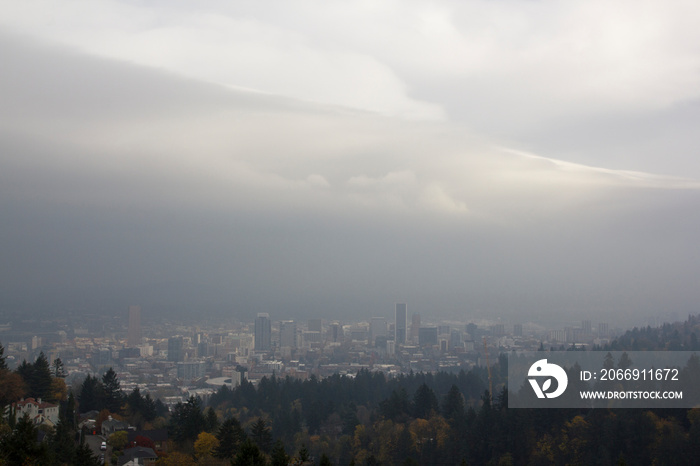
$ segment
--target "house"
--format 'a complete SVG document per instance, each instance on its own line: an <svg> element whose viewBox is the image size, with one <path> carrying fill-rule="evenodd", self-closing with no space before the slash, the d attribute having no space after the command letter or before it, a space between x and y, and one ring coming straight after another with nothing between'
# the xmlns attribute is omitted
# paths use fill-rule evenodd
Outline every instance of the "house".
<svg viewBox="0 0 700 466"><path fill-rule="evenodd" d="M127 422L114 419L109 415L108 419L102 422L101 431L102 435L106 437L117 431L127 430L129 426Z"/></svg>
<svg viewBox="0 0 700 466"><path fill-rule="evenodd" d="M17 419L27 414L34 425L40 425L45 424L53 427L59 420L59 409L58 405L45 402L40 398L36 400L32 398L23 399L21 401L13 403L11 406L11 410L15 412Z"/></svg>
<svg viewBox="0 0 700 466"><path fill-rule="evenodd" d="M155 451L167 452L167 446L168 434L167 429L155 429L153 430L131 431L128 432L128 445L133 445L137 437L144 437L149 439L154 442L155 447Z"/></svg>
<svg viewBox="0 0 700 466"><path fill-rule="evenodd" d="M119 457L117 464L120 466L131 466L144 465L148 466L153 464L158 458L153 449L142 447L135 447L124 450L124 455Z"/></svg>

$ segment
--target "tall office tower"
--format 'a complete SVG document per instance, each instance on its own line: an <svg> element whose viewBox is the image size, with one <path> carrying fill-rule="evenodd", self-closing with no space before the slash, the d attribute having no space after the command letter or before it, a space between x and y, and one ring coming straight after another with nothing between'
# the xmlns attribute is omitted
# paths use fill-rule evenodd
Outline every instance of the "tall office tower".
<svg viewBox="0 0 700 466"><path fill-rule="evenodd" d="M256 351L267 351L271 349L271 322L268 313L258 313L255 323L255 340L254 347Z"/></svg>
<svg viewBox="0 0 700 466"><path fill-rule="evenodd" d="M136 305L129 306L128 329L128 346L133 347L137 346L141 344L142 335L141 328L141 307Z"/></svg>
<svg viewBox="0 0 700 466"><path fill-rule="evenodd" d="M388 332L388 327L387 323L386 318L382 317L372 317L370 324L370 344L375 344L377 337L386 337Z"/></svg>
<svg viewBox="0 0 700 466"><path fill-rule="evenodd" d="M176 336L168 339L168 361L179 362L184 361L183 340L183 336Z"/></svg>
<svg viewBox="0 0 700 466"><path fill-rule="evenodd" d="M515 324L514 326L513 335L518 337L522 337L523 335L523 325L521 324Z"/></svg>
<svg viewBox="0 0 700 466"><path fill-rule="evenodd" d="M430 345L434 345L438 344L438 327L422 327L419 332L419 345L422 346Z"/></svg>
<svg viewBox="0 0 700 466"><path fill-rule="evenodd" d="M308 321L307 328L308 326L308 331L318 332L322 332L322 319L309 319Z"/></svg>
<svg viewBox="0 0 700 466"><path fill-rule="evenodd" d="M280 348L288 347L291 348L297 348L297 327L295 321L280 321Z"/></svg>
<svg viewBox="0 0 700 466"><path fill-rule="evenodd" d="M604 323L602 322L598 324L598 335L601 339L602 338L608 337L609 329L608 323Z"/></svg>
<svg viewBox="0 0 700 466"><path fill-rule="evenodd" d="M412 314L412 318L410 330L410 338L413 343L418 343L419 330L421 326L421 319L419 313Z"/></svg>
<svg viewBox="0 0 700 466"><path fill-rule="evenodd" d="M407 318L407 305L404 303L397 303L395 306L395 338L394 340L396 344L406 344Z"/></svg>
<svg viewBox="0 0 700 466"><path fill-rule="evenodd" d="M342 341L343 334L343 330L339 323L335 322L331 324L330 323L329 332L329 340L333 342L337 342Z"/></svg>
<svg viewBox="0 0 700 466"><path fill-rule="evenodd" d="M590 320L583 320L582 323L582 331L584 335L590 335L592 331L592 327L591 322Z"/></svg>

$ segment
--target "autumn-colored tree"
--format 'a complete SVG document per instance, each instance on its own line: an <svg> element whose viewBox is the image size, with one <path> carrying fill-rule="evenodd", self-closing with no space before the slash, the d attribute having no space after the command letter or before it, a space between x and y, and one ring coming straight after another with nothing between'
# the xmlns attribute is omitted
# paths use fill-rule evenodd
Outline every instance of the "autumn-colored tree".
<svg viewBox="0 0 700 466"><path fill-rule="evenodd" d="M197 463L191 456L181 452L174 451L165 456L163 456L158 459L155 464L158 466L197 466Z"/></svg>
<svg viewBox="0 0 700 466"><path fill-rule="evenodd" d="M0 369L0 409L4 408L7 405L22 398L26 393L26 385L23 378L18 374L4 369Z"/></svg>
<svg viewBox="0 0 700 466"><path fill-rule="evenodd" d="M107 441L112 448L117 450L121 450L125 448L128 442L128 435L126 431L119 431L112 433L109 437Z"/></svg>
<svg viewBox="0 0 700 466"><path fill-rule="evenodd" d="M50 395L48 399L57 402L62 402L67 400L68 390L64 378L53 378L51 384L51 388Z"/></svg>
<svg viewBox="0 0 700 466"><path fill-rule="evenodd" d="M195 455L199 459L213 456L216 448L218 447L219 443L218 439L212 434L207 432L201 432L198 436L194 444Z"/></svg>
<svg viewBox="0 0 700 466"><path fill-rule="evenodd" d="M139 435L134 438L134 446L149 448L153 449L155 452L156 446L153 440L147 437L140 435Z"/></svg>

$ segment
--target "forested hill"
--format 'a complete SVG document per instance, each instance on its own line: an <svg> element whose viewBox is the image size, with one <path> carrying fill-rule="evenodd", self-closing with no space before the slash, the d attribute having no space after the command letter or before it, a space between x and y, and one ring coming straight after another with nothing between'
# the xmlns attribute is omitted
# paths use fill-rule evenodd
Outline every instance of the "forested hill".
<svg viewBox="0 0 700 466"><path fill-rule="evenodd" d="M659 327L651 327L633 328L601 348L593 348L611 351L650 351L654 350L687 351L696 351L700 350L698 339L700 335L700 315L690 315L685 322L665 323Z"/></svg>

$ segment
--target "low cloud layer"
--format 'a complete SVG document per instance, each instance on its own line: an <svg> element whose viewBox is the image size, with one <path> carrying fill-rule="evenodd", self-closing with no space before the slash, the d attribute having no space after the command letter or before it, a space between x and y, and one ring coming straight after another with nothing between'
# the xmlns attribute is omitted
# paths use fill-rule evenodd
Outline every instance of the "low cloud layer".
<svg viewBox="0 0 700 466"><path fill-rule="evenodd" d="M276 316L390 316L393 301L409 302L411 311L442 317L504 317L516 321L601 319L645 324L647 317L697 311L699 252L696 244L699 183L691 179L598 167L546 158L473 133L454 121L419 121L234 89L46 45L14 35L2 35L0 47L7 71L0 83L0 195L1 293L6 309L80 307L113 310L134 302L160 312L211 311L249 319L257 310Z"/></svg>

